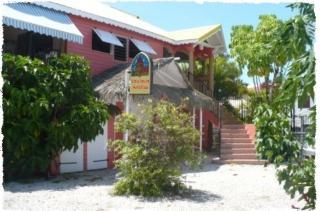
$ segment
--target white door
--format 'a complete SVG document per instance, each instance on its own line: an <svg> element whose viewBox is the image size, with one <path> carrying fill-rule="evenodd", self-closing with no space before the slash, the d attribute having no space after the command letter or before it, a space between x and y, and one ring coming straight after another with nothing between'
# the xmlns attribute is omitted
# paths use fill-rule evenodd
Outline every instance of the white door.
<svg viewBox="0 0 320 211"><path fill-rule="evenodd" d="M83 171L83 143L82 145L79 139L78 144L79 147L76 152L73 152L73 150L69 151L70 150L63 151L60 155L60 172L63 173L74 172Z"/></svg>
<svg viewBox="0 0 320 211"><path fill-rule="evenodd" d="M99 135L95 138L96 139L88 143L88 154L87 152L88 158L88 170L99 169L107 168L107 136L108 132L107 127L108 127L108 123L107 122L104 126L104 133Z"/></svg>

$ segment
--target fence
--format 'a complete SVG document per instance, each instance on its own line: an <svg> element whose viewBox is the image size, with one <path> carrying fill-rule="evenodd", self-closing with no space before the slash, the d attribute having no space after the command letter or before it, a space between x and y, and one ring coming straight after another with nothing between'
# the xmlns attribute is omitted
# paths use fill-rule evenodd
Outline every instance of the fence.
<svg viewBox="0 0 320 211"><path fill-rule="evenodd" d="M244 122L249 123L251 123L252 119L252 108L250 107L249 98L248 96L244 96L240 97L229 97L224 103L225 107L230 111L239 119Z"/></svg>
<svg viewBox="0 0 320 211"><path fill-rule="evenodd" d="M308 145L305 140L306 138L307 129L310 125L311 122L309 116L307 115L294 115L294 111L291 117L291 126L293 133L295 136L299 141L301 145L301 149L300 153L301 157L306 157L315 156L315 148Z"/></svg>

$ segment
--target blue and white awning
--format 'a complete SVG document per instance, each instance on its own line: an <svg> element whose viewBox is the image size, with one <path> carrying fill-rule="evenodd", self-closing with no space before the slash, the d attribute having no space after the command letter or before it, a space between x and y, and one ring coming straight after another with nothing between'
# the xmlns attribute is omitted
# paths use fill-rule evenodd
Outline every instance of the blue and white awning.
<svg viewBox="0 0 320 211"><path fill-rule="evenodd" d="M156 55L157 54L149 44L143 41L142 41L135 39L131 39L131 40L138 49L143 52L152 54Z"/></svg>
<svg viewBox="0 0 320 211"><path fill-rule="evenodd" d="M119 46L123 47L123 45L117 37L109 32L97 29L93 29L94 31L101 40L102 41L106 43L108 43Z"/></svg>
<svg viewBox="0 0 320 211"><path fill-rule="evenodd" d="M3 5L3 24L24 30L32 31L38 33L74 42L80 43L82 44L83 40L83 36L68 16L64 13L42 7L28 3L8 3Z"/></svg>

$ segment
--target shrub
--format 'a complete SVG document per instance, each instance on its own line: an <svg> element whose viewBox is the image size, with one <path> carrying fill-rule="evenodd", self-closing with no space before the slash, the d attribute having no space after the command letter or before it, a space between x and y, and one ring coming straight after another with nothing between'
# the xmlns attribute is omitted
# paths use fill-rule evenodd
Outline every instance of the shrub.
<svg viewBox="0 0 320 211"><path fill-rule="evenodd" d="M294 137L291 130L290 124L290 120L284 107L282 107L282 110L273 108L265 103L258 106L255 111L255 117L253 121L256 127L256 147L257 151L261 158L266 159L270 162L278 164L289 160L297 156L299 152L299 143Z"/></svg>
<svg viewBox="0 0 320 211"><path fill-rule="evenodd" d="M4 54L3 59L3 67L2 74L4 79L3 94L3 100L4 122L2 131L4 135L3 145L4 155L4 173L5 179L12 177L18 177L31 175L36 172L45 173L52 159L63 150L77 149L78 145L78 140L89 141L95 138L98 133L102 133L103 129L100 125L105 122L108 116L106 105L95 98L91 84L88 63L82 58L77 56L67 55L49 58L47 65L37 59L31 59L27 57Z"/></svg>
<svg viewBox="0 0 320 211"><path fill-rule="evenodd" d="M192 126L192 122L189 114L184 111L182 106L178 107L166 101L161 101L156 104L149 103L141 108L141 113L138 115L124 113L117 121L117 130L121 132L128 130L130 135L128 142L121 140L115 141L113 146L115 150L122 158L116 161L116 166L119 170L122 177L115 185L114 190L114 194L129 194L147 196L162 196L166 194L176 194L183 190L185 187L181 180L181 171L184 164L191 167L195 167L199 165L201 161L202 155L194 149L198 143L199 137L199 132Z"/></svg>

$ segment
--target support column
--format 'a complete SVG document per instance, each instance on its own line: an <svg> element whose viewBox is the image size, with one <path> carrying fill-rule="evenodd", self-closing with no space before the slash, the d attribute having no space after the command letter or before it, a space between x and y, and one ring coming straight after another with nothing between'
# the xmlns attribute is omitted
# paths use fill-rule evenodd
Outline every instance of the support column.
<svg viewBox="0 0 320 211"><path fill-rule="evenodd" d="M195 128L195 120L196 116L195 107L193 107L193 128Z"/></svg>
<svg viewBox="0 0 320 211"><path fill-rule="evenodd" d="M211 92L211 93L213 97L214 87L214 58L213 56L209 58L209 88Z"/></svg>
<svg viewBox="0 0 320 211"><path fill-rule="evenodd" d="M199 126L200 128L199 127L200 131L200 142L199 146L200 148L200 152L202 152L202 140L203 126L203 111L201 106L200 111L200 115L199 113L200 118L198 119L200 119L199 123L200 122Z"/></svg>
<svg viewBox="0 0 320 211"><path fill-rule="evenodd" d="M192 49L194 48L190 49L189 54L189 71L191 74L189 78L191 84L193 85L194 80L193 75L194 77L194 49Z"/></svg>

